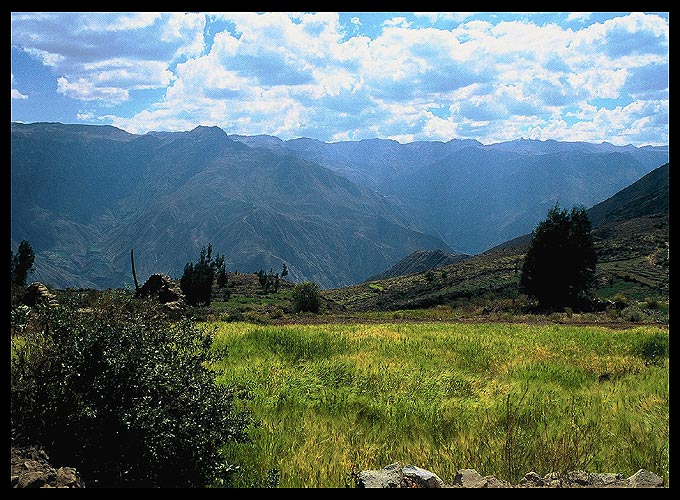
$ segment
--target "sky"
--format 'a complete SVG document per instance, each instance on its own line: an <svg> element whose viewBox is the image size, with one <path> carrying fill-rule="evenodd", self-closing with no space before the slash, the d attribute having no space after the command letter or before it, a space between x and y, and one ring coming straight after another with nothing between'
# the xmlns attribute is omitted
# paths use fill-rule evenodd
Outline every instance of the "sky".
<svg viewBox="0 0 680 500"><path fill-rule="evenodd" d="M217 12L92 12L34 13L11 12L11 120L19 122L50 122L111 125L138 135L151 131L188 131L200 125L221 127L227 134L276 136L284 140L305 137L331 142L379 138L406 142L472 139L488 144L518 139L600 142L606 141L616 145L669 145L669 13L613 12L587 13L407 12Z"/></svg>

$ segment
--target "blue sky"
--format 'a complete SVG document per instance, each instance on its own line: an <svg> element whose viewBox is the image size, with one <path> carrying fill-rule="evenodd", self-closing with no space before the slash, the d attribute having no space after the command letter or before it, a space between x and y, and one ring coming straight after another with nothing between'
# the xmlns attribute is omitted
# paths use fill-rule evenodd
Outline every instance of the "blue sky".
<svg viewBox="0 0 680 500"><path fill-rule="evenodd" d="M190 130L199 125L219 125L227 134L273 135L285 140L305 136L327 142L386 137L404 143L423 140L475 139L487 144L522 138L567 141L608 142L619 145L667 145L669 141L669 13L554 13L438 12L202 13L101 13L11 13L11 121L29 122L48 121L115 126L132 133Z"/></svg>

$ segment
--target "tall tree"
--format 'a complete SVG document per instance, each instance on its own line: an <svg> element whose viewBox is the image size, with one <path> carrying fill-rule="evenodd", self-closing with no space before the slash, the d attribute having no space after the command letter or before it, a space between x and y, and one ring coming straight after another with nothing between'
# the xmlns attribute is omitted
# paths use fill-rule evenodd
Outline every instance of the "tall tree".
<svg viewBox="0 0 680 500"><path fill-rule="evenodd" d="M540 222L532 233L532 239L523 264L520 283L525 292L530 296L537 299L540 305L545 308L563 308L567 306L577 306L582 300L587 298L594 283L597 258L591 234L591 224L584 206L573 206L570 212L556 204L548 212L546 219Z"/></svg>
<svg viewBox="0 0 680 500"><path fill-rule="evenodd" d="M184 294L187 301L190 305L210 305L211 300L212 286L215 275L215 262L212 258L212 245L208 243L208 247L204 246L201 249L198 262L194 264L190 262L185 265L184 271L180 281L180 286Z"/></svg>
<svg viewBox="0 0 680 500"><path fill-rule="evenodd" d="M33 271L33 265L35 258L34 252L31 246L27 240L22 240L19 246L16 254L11 253L11 281L13 285L22 286L26 285L26 279L29 272Z"/></svg>

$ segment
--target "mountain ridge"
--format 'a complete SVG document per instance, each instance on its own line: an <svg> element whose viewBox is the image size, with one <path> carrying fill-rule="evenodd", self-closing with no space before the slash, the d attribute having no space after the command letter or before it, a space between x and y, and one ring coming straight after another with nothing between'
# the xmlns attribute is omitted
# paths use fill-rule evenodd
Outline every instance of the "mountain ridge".
<svg viewBox="0 0 680 500"><path fill-rule="evenodd" d="M61 287L106 287L130 284L129 250L135 248L138 275L162 272L178 278L186 262L195 260L201 246L211 242L215 251L224 253L230 266L245 272L281 267L286 262L292 280L312 279L326 288L362 281L386 270L414 251L425 250L472 254L460 248L487 249L501 237L524 233L549 204L581 197L598 203L612 194L612 190L649 172L655 162L668 157L667 147L634 148L578 143L579 153L547 151L571 146L527 140L504 146L509 152L468 139L406 143L382 139L328 143L306 138L283 141L273 136L231 136L218 127L199 126L189 131L131 134L111 126L11 123L11 240L14 249L22 238L30 241L36 251L36 265L43 280ZM532 179L532 170L544 177L539 183ZM603 186L590 186L589 176ZM574 158L585 163L575 166L570 163ZM608 150L591 155L586 150ZM543 148L540 156L530 152Z"/></svg>
<svg viewBox="0 0 680 500"><path fill-rule="evenodd" d="M590 214L601 213L600 222L593 224L593 239L598 259L596 270L596 292L610 297L620 290L626 290L628 294L643 294L643 297L657 297L667 295L669 290L668 252L669 248L669 164L664 164L610 198L586 210ZM483 252L460 261L417 273L390 277L325 292L325 297L342 310L351 312L362 311L411 309L424 308L461 301L465 304L477 297L492 293L494 297L516 299L523 260L533 234L528 233Z"/></svg>

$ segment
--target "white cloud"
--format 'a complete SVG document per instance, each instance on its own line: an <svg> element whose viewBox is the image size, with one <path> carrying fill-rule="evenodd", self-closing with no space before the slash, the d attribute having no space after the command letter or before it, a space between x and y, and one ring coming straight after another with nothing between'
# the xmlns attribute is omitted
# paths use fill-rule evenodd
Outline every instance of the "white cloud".
<svg viewBox="0 0 680 500"><path fill-rule="evenodd" d="M88 75L87 79L94 85L109 83L119 88L134 89L140 89L164 87L170 84L174 77L173 73L167 69L167 64L160 61L147 61L131 60L118 58L97 61L92 63L87 63L82 65L83 72Z"/></svg>
<svg viewBox="0 0 680 500"><path fill-rule="evenodd" d="M568 13L566 25L533 23L531 13L508 22L473 13L417 13L413 16L387 15L376 35L349 36L362 25L357 16L341 27L338 13L231 12L219 13L12 14L12 42L54 71L58 93L89 104L91 110L80 115L84 121L96 115L130 131L177 130L207 123L221 126L230 133L279 134L285 139L307 133L323 140L377 136L404 139L470 137L486 140L523 137L605 140L608 134L647 137L652 129L667 138L668 94L668 21L661 16L634 13L587 25L591 13ZM112 114L109 106L133 102L135 89L165 89L164 96L153 103ZM614 100L621 110L598 108L601 99ZM431 114L433 108L450 110L446 119ZM638 114L628 107L634 99L642 103ZM452 29L435 28L441 20L455 25Z"/></svg>
<svg viewBox="0 0 680 500"><path fill-rule="evenodd" d="M424 18L430 20L431 22L435 22L439 20L454 21L462 21L467 18L475 14L474 12L415 12L414 15L418 17Z"/></svg>
<svg viewBox="0 0 680 500"><path fill-rule="evenodd" d="M567 17L567 21L586 21L591 17L592 13L588 12L571 12Z"/></svg>
<svg viewBox="0 0 680 500"><path fill-rule="evenodd" d="M61 77L57 79L57 92L72 98L83 101L99 101L108 105L113 105L127 100L129 96L127 91L123 89L112 87L97 87L91 82L82 78L70 83L66 77Z"/></svg>
<svg viewBox="0 0 680 500"><path fill-rule="evenodd" d="M11 99L28 99L28 96L23 94L18 90L14 88L16 83L15 78L13 73L11 73Z"/></svg>
<svg viewBox="0 0 680 500"><path fill-rule="evenodd" d="M388 27L392 27L409 28L412 24L405 19L407 18L402 17L396 17L394 18L385 20L382 25Z"/></svg>

